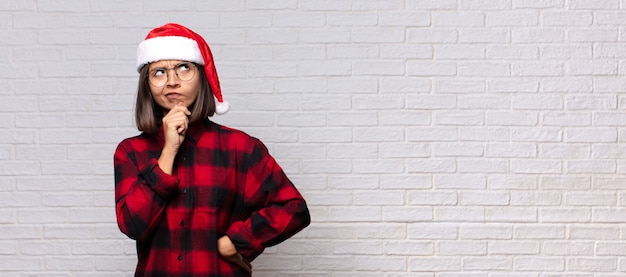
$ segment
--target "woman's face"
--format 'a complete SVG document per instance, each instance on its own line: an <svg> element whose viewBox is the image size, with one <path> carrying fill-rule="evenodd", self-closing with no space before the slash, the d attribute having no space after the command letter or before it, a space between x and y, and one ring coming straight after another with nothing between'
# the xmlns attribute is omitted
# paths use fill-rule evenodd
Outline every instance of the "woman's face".
<svg viewBox="0 0 626 277"><path fill-rule="evenodd" d="M180 60L161 60L149 64L148 76L151 93L154 100L159 106L168 111L176 105L183 105L188 108L193 104L197 97L200 86L199 70L193 63Z"/></svg>

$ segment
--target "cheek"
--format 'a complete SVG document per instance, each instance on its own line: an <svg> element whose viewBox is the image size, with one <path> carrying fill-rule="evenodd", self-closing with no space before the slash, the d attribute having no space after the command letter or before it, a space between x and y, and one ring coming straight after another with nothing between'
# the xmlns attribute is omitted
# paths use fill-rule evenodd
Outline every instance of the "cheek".
<svg viewBox="0 0 626 277"><path fill-rule="evenodd" d="M200 86L196 86L198 87L195 87L193 91L194 91L194 99L197 98L200 91Z"/></svg>
<svg viewBox="0 0 626 277"><path fill-rule="evenodd" d="M163 91L164 87L155 87L151 85L149 85L149 88L152 95L154 96L158 94Z"/></svg>
<svg viewBox="0 0 626 277"><path fill-rule="evenodd" d="M190 91L194 100L197 99L198 93L199 95L200 87L201 87L199 82L195 82L190 88Z"/></svg>
<svg viewBox="0 0 626 277"><path fill-rule="evenodd" d="M166 88L164 87L155 87L151 85L148 87L150 88L150 92L154 100L155 99L159 99L162 95L163 97L163 92L164 92Z"/></svg>
<svg viewBox="0 0 626 277"><path fill-rule="evenodd" d="M164 101L161 96L164 88L158 88L150 87L150 95L153 101L159 105L162 106L165 104Z"/></svg>

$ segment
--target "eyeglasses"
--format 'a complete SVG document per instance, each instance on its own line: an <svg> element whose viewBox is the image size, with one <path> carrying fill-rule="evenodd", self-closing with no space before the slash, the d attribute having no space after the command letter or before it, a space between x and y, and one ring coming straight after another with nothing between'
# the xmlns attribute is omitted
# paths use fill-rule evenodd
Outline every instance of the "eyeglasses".
<svg viewBox="0 0 626 277"><path fill-rule="evenodd" d="M166 85L168 80L168 73L170 70L174 70L176 77L181 81L186 82L191 80L195 75L196 71L196 67L193 63L189 62L184 62L178 64L171 68L159 67L153 69L148 72L148 77L150 84L157 87L161 87Z"/></svg>

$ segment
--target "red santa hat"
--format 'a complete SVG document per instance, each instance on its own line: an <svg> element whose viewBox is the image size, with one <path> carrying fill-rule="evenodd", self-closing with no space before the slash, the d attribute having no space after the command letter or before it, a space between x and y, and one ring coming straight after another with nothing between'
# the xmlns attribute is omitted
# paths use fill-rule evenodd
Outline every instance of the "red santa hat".
<svg viewBox="0 0 626 277"><path fill-rule="evenodd" d="M192 62L203 65L210 88L216 100L216 113L221 115L227 113L230 107L229 103L224 101L222 95L218 77L211 51L207 43L201 36L184 26L173 23L169 23L151 30L143 41L139 45L137 51L137 70L140 71L143 66L149 63L161 60L183 60Z"/></svg>

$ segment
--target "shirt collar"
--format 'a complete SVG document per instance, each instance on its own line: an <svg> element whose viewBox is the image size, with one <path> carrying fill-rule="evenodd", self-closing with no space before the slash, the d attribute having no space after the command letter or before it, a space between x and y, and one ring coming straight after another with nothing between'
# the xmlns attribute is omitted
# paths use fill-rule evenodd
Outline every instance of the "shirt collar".
<svg viewBox="0 0 626 277"><path fill-rule="evenodd" d="M190 124L188 129L187 132L185 141L186 139L195 145L196 145L203 133L206 128L208 121L209 123L208 117L207 119L199 120Z"/></svg>

